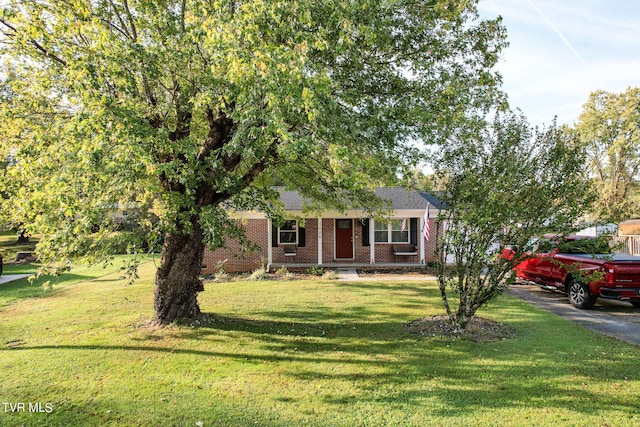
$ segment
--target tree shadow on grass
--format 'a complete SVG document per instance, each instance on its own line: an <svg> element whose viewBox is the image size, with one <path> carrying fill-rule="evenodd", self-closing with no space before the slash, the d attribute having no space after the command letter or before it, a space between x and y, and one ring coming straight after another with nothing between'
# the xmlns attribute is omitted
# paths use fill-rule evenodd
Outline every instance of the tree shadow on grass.
<svg viewBox="0 0 640 427"><path fill-rule="evenodd" d="M409 282L393 281L352 282L340 282L336 285L340 288L349 288L365 290L380 290L394 294L394 293L411 294L415 296L425 296L437 291L437 288L433 286L427 286L426 283L434 283L428 279L424 281Z"/></svg>
<svg viewBox="0 0 640 427"><path fill-rule="evenodd" d="M275 369L293 381L321 386L338 385L337 389L325 389L316 398L330 405L343 406L368 404L417 412L429 400L440 402L429 411L433 416L453 418L479 411L523 407L551 408L588 415L595 415L612 411L631 411L637 403L637 395L630 393L616 396L615 400L607 399L595 388L560 380L565 375L580 375L592 378L602 366L586 365L586 357L577 357L571 363L564 360L566 356L550 349L547 354L538 354L536 361L526 360L525 356L506 351L502 353L482 345L462 341L457 343L411 337L396 340L346 341L320 335L298 337L291 331L285 336L265 330L283 328L284 323L263 321L259 325L244 319L224 317L217 319L227 330L255 334L253 346L230 352L227 347L197 348L183 348L172 345L55 345L29 346L25 344L0 350L1 352L38 351L55 352L78 351L87 354L94 351L133 352L155 352L179 357L184 355L208 358L225 359L267 367L264 375ZM627 378L611 374L597 381L622 381ZM377 327L394 327L398 325L373 324ZM336 334L341 337L349 336L350 332ZM620 361L632 366L633 360ZM316 330L320 330L327 325L316 325ZM349 384L345 391L339 386L343 384ZM290 404L295 405L295 399L290 399Z"/></svg>
<svg viewBox="0 0 640 427"><path fill-rule="evenodd" d="M310 308L294 307L287 309L256 312L255 317L205 313L196 321L163 329L153 329L130 340L131 345L85 345L71 344L32 346L24 342L0 348L0 352L38 351L49 352L55 357L65 357L64 352L81 352L88 356L95 351L122 352L125 360L128 352L152 352L176 356L196 356L196 360L214 358L237 362L237 370L247 363L262 367L251 374L268 376L273 372L319 392L314 398L332 407L352 410L364 404L410 413L423 413L426 402L432 416L451 418L492 410L530 407L594 416L612 411L631 412L637 403L638 393L616 394L615 398L608 398L585 382L624 382L639 379L635 371L637 352L616 356L615 362L624 368L612 371L609 358L594 359L590 354L595 351L593 342L557 341L552 345L538 338L529 341L521 336L502 342L488 344L438 337L423 337L409 334L405 327L408 322L389 311L385 313L367 305L333 308L319 306ZM519 301L502 308L504 314L518 320L514 324L520 332L540 328L541 314L533 313ZM274 399L283 404L296 405L298 397L288 397L287 392L274 386Z"/></svg>
<svg viewBox="0 0 640 427"><path fill-rule="evenodd" d="M250 334L252 338L272 343L276 340L281 339L290 341L303 338L316 339L340 339L375 340L379 342L395 342L409 334L405 329L406 322L399 319L393 320L388 319L374 320L367 320L368 309L362 308L357 308L348 312L332 312L322 316L323 310L314 311L290 310L279 314L286 319L293 317L307 321L279 320L272 319L278 317L278 313L270 311L260 314L269 318L256 318L232 317L219 314L204 313L196 320L192 320L181 326L189 326L175 332L175 338L192 339L200 339L219 335L221 331ZM361 316L354 315L357 311Z"/></svg>
<svg viewBox="0 0 640 427"><path fill-rule="evenodd" d="M45 298L58 295L65 290L64 286L92 279L92 276L68 273L58 277L45 276L30 282L29 277L0 285L0 307L7 305L18 300L29 298ZM49 286L43 286L49 281Z"/></svg>

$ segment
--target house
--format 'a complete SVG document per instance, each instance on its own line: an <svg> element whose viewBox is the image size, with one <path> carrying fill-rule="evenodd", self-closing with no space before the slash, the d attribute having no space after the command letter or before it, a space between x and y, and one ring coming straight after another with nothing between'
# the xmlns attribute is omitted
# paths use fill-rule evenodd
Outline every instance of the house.
<svg viewBox="0 0 640 427"><path fill-rule="evenodd" d="M631 220L623 221L618 226L618 236L613 240L622 246L617 249L621 252L626 254L640 256L640 219L633 219Z"/></svg>
<svg viewBox="0 0 640 427"><path fill-rule="evenodd" d="M265 263L270 270L285 266L291 270L318 266L334 268L351 266L366 267L419 266L435 259L436 216L442 207L438 198L431 194L398 187L376 189L377 196L388 201L391 213L388 219L383 221L375 220L360 208L342 212L325 211L318 215L309 215L303 212L305 201L298 192L278 189L286 214L290 219L278 227L261 212L251 211L236 212L234 216L242 223L248 239L257 246L258 250L240 255L242 251L236 242L228 242L228 248L219 248L214 251L206 249L203 261L203 273L213 273L221 266L228 272L251 272ZM423 238L425 214L428 208L430 235L429 241Z"/></svg>

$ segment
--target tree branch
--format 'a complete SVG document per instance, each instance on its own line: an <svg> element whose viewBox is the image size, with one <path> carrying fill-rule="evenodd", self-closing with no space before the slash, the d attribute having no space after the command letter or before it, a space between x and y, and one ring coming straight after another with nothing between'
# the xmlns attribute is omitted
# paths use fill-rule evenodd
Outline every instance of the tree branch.
<svg viewBox="0 0 640 427"><path fill-rule="evenodd" d="M238 184L218 194L225 200L245 189L253 182L258 175L266 169L269 164L277 163L279 159L277 154L278 140L276 139L271 144L262 158L253 164L251 168L239 179Z"/></svg>
<svg viewBox="0 0 640 427"><path fill-rule="evenodd" d="M45 56L62 66L65 67L67 66L67 62L47 49L36 40L30 38L27 42L39 51ZM18 30L13 25L6 21L0 18L0 23L11 30L14 34L18 34Z"/></svg>
<svg viewBox="0 0 640 427"><path fill-rule="evenodd" d="M112 1L114 0L109 0L109 4L110 4L113 10L116 17L120 24L120 28L112 22L104 18L100 17L100 20L109 26L117 31L121 34L126 38L130 40L134 40L134 38L128 30L126 23L123 18L119 11L117 5Z"/></svg>
<svg viewBox="0 0 640 427"><path fill-rule="evenodd" d="M124 8L127 14L128 20L131 28L132 38L134 41L138 39L138 36L136 28L133 17L129 8L128 1L124 0L123 3Z"/></svg>
<svg viewBox="0 0 640 427"><path fill-rule="evenodd" d="M231 135L237 126L223 111L218 110L215 116L212 109L207 107L206 111L207 119L209 126L209 131L201 148L196 158L196 161L200 162L209 157L213 151L220 149L231 139Z"/></svg>

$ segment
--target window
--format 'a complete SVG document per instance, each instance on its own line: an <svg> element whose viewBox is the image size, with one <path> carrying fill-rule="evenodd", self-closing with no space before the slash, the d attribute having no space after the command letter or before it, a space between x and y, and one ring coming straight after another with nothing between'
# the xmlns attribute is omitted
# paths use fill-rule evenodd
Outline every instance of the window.
<svg viewBox="0 0 640 427"><path fill-rule="evenodd" d="M337 225L338 229L348 230L351 229L351 220L349 219L347 220L337 220Z"/></svg>
<svg viewBox="0 0 640 427"><path fill-rule="evenodd" d="M278 230L278 236L280 244L298 244L298 229L296 220L287 220Z"/></svg>
<svg viewBox="0 0 640 427"><path fill-rule="evenodd" d="M409 219L404 219L402 220L395 220L390 223L391 233L391 241L395 243L409 243L409 231L410 223Z"/></svg>
<svg viewBox="0 0 640 427"><path fill-rule="evenodd" d="M375 230L374 235L376 243L409 243L410 239L410 221L407 217L406 219L399 219L393 220L387 223L375 222Z"/></svg>
<svg viewBox="0 0 640 427"><path fill-rule="evenodd" d="M387 242L389 241L388 230L388 225L387 223L375 222L375 228L374 232L375 242Z"/></svg>

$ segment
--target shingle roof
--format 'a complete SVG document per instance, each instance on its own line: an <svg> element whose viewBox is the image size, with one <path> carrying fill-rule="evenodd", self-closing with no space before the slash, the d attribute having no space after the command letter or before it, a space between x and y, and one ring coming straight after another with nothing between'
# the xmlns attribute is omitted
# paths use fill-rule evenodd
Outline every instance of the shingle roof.
<svg viewBox="0 0 640 427"><path fill-rule="evenodd" d="M382 199L389 201L391 209L396 210L421 209L426 209L428 203L432 208L441 209L442 203L435 194L422 191L416 191L408 190L403 187L383 187L375 190L376 195ZM285 210L302 210L304 204L309 202L296 191L290 191L283 188L278 188Z"/></svg>
<svg viewBox="0 0 640 427"><path fill-rule="evenodd" d="M305 199L296 191L292 191L286 190L279 188L278 190L280 193L280 199L284 205L285 210L302 210L303 205L309 201Z"/></svg>
<svg viewBox="0 0 640 427"><path fill-rule="evenodd" d="M382 188L379 188L375 190L376 195L382 199L389 201L392 209L396 210L411 209L425 209L427 206L427 201L421 193L417 191L411 191L401 187L386 187Z"/></svg>
<svg viewBox="0 0 640 427"><path fill-rule="evenodd" d="M432 193L424 191L418 191L429 203L433 208L440 210L446 210L447 208L446 204L441 200L440 199L437 193Z"/></svg>

